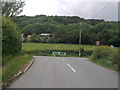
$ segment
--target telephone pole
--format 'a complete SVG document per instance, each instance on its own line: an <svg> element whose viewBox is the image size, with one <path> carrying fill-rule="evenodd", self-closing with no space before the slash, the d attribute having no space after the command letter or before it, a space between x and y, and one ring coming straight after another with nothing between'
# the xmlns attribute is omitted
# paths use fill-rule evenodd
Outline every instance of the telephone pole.
<svg viewBox="0 0 120 90"><path fill-rule="evenodd" d="M79 56L81 56L81 50L80 52L81 46L81 21L80 24L80 28L79 39Z"/></svg>

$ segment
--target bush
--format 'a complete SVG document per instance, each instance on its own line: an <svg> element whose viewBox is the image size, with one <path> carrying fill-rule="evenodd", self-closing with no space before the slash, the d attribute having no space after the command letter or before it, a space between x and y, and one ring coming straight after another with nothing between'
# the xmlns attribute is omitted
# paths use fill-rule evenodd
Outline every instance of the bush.
<svg viewBox="0 0 120 90"><path fill-rule="evenodd" d="M92 58L95 59L107 59L112 57L110 57L112 53L112 48L108 47L96 47L96 49L94 50Z"/></svg>
<svg viewBox="0 0 120 90"><path fill-rule="evenodd" d="M112 59L111 60L115 63L117 63L120 67L120 50L118 49L116 50L114 50L112 56L111 55Z"/></svg>
<svg viewBox="0 0 120 90"><path fill-rule="evenodd" d="M29 54L39 55L43 56L47 55L45 56L51 56L52 54L52 52L66 52L67 55L74 56L79 56L79 51L75 50L64 50L60 49L62 50L34 50L28 51L24 51L24 53ZM81 53L83 53L80 55L84 57L85 56L90 56L92 53L92 51L82 51Z"/></svg>
<svg viewBox="0 0 120 90"><path fill-rule="evenodd" d="M84 48L82 47L80 48L81 56L91 56L93 52L92 50L84 50Z"/></svg>
<svg viewBox="0 0 120 90"><path fill-rule="evenodd" d="M101 65L107 67L116 71L120 72L120 56L119 58L120 54L119 56L120 51L116 48L104 47L97 47L93 52L92 58L91 59L92 61Z"/></svg>
<svg viewBox="0 0 120 90"><path fill-rule="evenodd" d="M3 17L2 20L2 33L3 31L2 38L2 50L3 58L5 56L6 57L10 55L17 55L15 54L21 53L21 49L22 45L21 40L21 36L19 31L20 31L17 25L13 23L10 19ZM7 62L3 60L3 65L4 63L5 62Z"/></svg>
<svg viewBox="0 0 120 90"><path fill-rule="evenodd" d="M34 34L31 34L33 35L29 38L28 42L32 42L39 43L40 41L40 37L38 35Z"/></svg>

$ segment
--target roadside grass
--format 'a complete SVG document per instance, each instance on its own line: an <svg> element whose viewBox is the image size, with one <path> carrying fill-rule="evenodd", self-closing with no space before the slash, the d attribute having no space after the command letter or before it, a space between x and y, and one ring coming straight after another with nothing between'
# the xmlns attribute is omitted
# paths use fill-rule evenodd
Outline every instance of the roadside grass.
<svg viewBox="0 0 120 90"><path fill-rule="evenodd" d="M18 74L19 69L20 71L22 67L23 68L25 64L27 64L31 59L32 61L33 56L32 58L32 55L28 55L26 54L24 55L20 55L13 58L12 57L10 61L9 59L9 62L3 66L2 71L2 81L3 83L8 81L9 79L10 78L16 74L17 72Z"/></svg>
<svg viewBox="0 0 120 90"><path fill-rule="evenodd" d="M93 52L93 53L90 59L91 61L96 63L104 67L111 69L115 71L120 72L120 66L119 68L120 62L120 48L116 48L104 47L97 47Z"/></svg>
<svg viewBox="0 0 120 90"><path fill-rule="evenodd" d="M112 62L108 60L100 59L99 60L91 59L91 61L102 66L112 70L120 73L120 70L118 70L118 64L112 64Z"/></svg>

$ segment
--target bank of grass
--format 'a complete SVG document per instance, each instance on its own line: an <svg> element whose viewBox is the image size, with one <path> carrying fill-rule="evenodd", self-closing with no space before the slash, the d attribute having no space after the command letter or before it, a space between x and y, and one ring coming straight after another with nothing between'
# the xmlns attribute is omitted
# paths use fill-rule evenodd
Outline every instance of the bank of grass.
<svg viewBox="0 0 120 90"><path fill-rule="evenodd" d="M31 55L25 54L21 54L23 55L15 56L13 59L12 57L10 61L9 59L9 62L4 65L2 69L2 81L3 83L8 81L9 79L10 78L16 74L19 70L22 70L20 69L24 67L23 66L29 62L31 59L32 61L33 56Z"/></svg>
<svg viewBox="0 0 120 90"><path fill-rule="evenodd" d="M119 50L120 48L116 48L104 47L97 47L93 52L93 54L90 60L93 62L98 64L102 66L113 70L117 72L120 72L120 66L119 68L120 62L120 51Z"/></svg>
<svg viewBox="0 0 120 90"><path fill-rule="evenodd" d="M105 59L91 59L91 61L104 67L112 70L120 73L120 70L118 70L118 64L111 64L113 63L109 60Z"/></svg>

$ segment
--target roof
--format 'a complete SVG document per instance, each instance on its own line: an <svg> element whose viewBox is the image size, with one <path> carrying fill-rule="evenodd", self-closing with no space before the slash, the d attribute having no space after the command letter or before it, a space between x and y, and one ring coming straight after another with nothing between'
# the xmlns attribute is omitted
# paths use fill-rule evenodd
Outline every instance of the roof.
<svg viewBox="0 0 120 90"><path fill-rule="evenodd" d="M51 34L48 33L42 33L39 35L45 35L46 36Z"/></svg>

